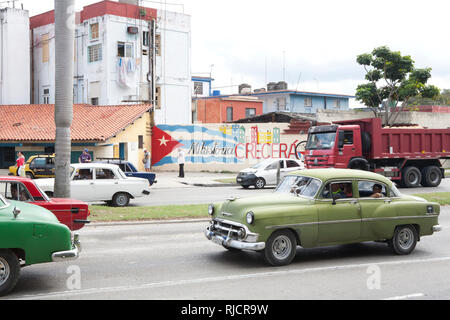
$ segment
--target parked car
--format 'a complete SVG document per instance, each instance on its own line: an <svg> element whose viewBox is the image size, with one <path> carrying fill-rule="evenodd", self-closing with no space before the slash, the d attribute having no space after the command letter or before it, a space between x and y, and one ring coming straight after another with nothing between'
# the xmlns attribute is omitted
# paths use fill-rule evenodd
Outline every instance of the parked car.
<svg viewBox="0 0 450 320"><path fill-rule="evenodd" d="M90 214L88 204L78 200L68 199L49 198L35 183L35 181L28 178L5 176L0 176L0 195L7 199L35 204L45 208L52 212L58 219L62 223L69 227L70 230L75 231L81 229L85 224L90 222L87 219Z"/></svg>
<svg viewBox="0 0 450 320"><path fill-rule="evenodd" d="M267 186L272 185L277 185L277 181L278 163L280 164L280 181L288 174L291 172L303 169L304 167L303 162L299 160L295 159L269 159L261 162L249 168L242 170L238 175L236 179L237 183L241 185L244 188L248 188L251 186L255 186L256 189L261 189Z"/></svg>
<svg viewBox="0 0 450 320"><path fill-rule="evenodd" d="M151 186L155 183L157 183L156 178L156 174L151 172L139 172L136 168L131 162L123 160L110 158L98 158L97 157L96 162L102 163L106 163L118 165L123 172L124 172L126 176L131 177L143 178L148 180Z"/></svg>
<svg viewBox="0 0 450 320"><path fill-rule="evenodd" d="M109 205L120 207L128 206L130 199L138 198L150 194L148 180L140 178L127 177L121 169L117 165L97 163L85 163L83 164L71 164L72 171L71 176L71 197L83 201L90 202L105 201ZM34 181L49 197L53 197L54 187L54 179L41 179Z"/></svg>
<svg viewBox="0 0 450 320"><path fill-rule="evenodd" d="M6 295L13 289L18 281L20 275L21 267L50 262L65 261L77 259L81 250L79 238L77 234L72 235L68 227L60 223L53 213L42 207L22 202L10 201L0 195L0 296Z"/></svg>
<svg viewBox="0 0 450 320"><path fill-rule="evenodd" d="M32 179L35 178L49 178L54 177L55 171L55 154L44 154L40 155L36 155L29 157L25 164L25 172L27 177ZM9 167L9 175L18 176L18 169L16 165Z"/></svg>
<svg viewBox="0 0 450 320"><path fill-rule="evenodd" d="M382 241L387 243L397 255L408 255L416 248L416 243L424 237L441 230L438 221L440 205L417 197L401 194L390 180L378 174L358 170L342 169L313 169L292 173L285 178L272 195L243 199L231 199L221 204L209 205L209 213L212 217L211 223L205 232L207 238L217 244L229 249L252 250L261 252L266 262L274 266L287 265L294 259L297 246L308 248L372 241Z"/></svg>

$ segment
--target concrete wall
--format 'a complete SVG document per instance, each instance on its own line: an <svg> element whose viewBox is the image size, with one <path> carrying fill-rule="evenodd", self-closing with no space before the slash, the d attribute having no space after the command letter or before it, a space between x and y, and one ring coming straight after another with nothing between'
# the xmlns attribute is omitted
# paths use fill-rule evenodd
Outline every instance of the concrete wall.
<svg viewBox="0 0 450 320"><path fill-rule="evenodd" d="M5 8L0 10L0 104L30 104L30 57L29 38L30 36L28 11L11 8Z"/></svg>
<svg viewBox="0 0 450 320"><path fill-rule="evenodd" d="M450 113L438 113L416 112L402 112L398 117L396 122L403 124L415 124L432 129L446 128L450 126ZM352 110L346 111L342 110L338 112L331 110L318 110L316 116L317 122L330 122L344 120L348 120L369 118L373 118L374 116L373 112L369 111L356 111Z"/></svg>

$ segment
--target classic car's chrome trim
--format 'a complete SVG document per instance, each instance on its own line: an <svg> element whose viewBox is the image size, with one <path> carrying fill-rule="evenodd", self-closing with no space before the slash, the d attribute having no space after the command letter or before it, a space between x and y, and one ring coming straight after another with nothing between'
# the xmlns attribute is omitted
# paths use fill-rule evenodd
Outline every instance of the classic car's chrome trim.
<svg viewBox="0 0 450 320"><path fill-rule="evenodd" d="M253 233L250 231L246 225L240 223L227 220L219 218L217 218L212 221L217 221L217 222L234 226L238 228L241 228L245 230L245 237L241 240L245 241L246 240L250 242L250 239L256 242L259 237L259 234ZM231 230L225 227L217 227L220 229L227 232L231 232L229 231Z"/></svg>
<svg viewBox="0 0 450 320"><path fill-rule="evenodd" d="M74 249L66 251L62 251L53 253L52 256L52 261L55 262L60 262L74 260L78 258L81 251L81 245L78 234L75 234L73 240L73 245Z"/></svg>
<svg viewBox="0 0 450 320"><path fill-rule="evenodd" d="M208 229L205 231L205 235L208 240L210 240L219 245L222 245L226 247L233 248L241 250L250 250L257 251L265 249L265 242L254 243L250 243L234 240L228 237L225 238L222 236L217 235L213 232Z"/></svg>
<svg viewBox="0 0 450 320"><path fill-rule="evenodd" d="M442 231L442 226L440 225L436 225L434 226L433 227L433 232L438 232Z"/></svg>
<svg viewBox="0 0 450 320"><path fill-rule="evenodd" d="M435 214L434 215L414 216L405 216L391 217L373 218L355 219L343 220L325 221L311 222L295 224L280 225L268 226L265 228L268 230L294 227L299 227L313 225L317 225L336 224L343 223L366 222L372 222L377 221L396 220L411 219L422 218L432 218L440 216Z"/></svg>

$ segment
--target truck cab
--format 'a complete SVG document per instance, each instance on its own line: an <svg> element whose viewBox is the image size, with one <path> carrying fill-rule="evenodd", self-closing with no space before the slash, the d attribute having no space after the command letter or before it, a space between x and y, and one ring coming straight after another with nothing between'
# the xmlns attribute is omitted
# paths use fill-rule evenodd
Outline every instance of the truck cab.
<svg viewBox="0 0 450 320"><path fill-rule="evenodd" d="M305 149L305 165L309 168L328 168L332 167L337 168L348 168L348 165L353 159L362 157L361 130L359 126L355 125L340 126L336 125L326 126L314 127L310 130L307 143Z"/></svg>

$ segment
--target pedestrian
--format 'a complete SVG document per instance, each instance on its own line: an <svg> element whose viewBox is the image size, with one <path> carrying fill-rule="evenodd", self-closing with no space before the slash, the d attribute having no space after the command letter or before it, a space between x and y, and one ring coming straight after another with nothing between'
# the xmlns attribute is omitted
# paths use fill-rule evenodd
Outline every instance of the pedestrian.
<svg viewBox="0 0 450 320"><path fill-rule="evenodd" d="M151 157L150 152L146 149L144 149L144 156L143 160L144 166L146 172L150 172L151 170Z"/></svg>
<svg viewBox="0 0 450 320"><path fill-rule="evenodd" d="M184 171L185 157L185 153L182 148L179 148L178 151L178 155L179 173L179 178L184 178L185 176Z"/></svg>
<svg viewBox="0 0 450 320"><path fill-rule="evenodd" d="M79 158L79 163L90 163L92 160L91 155L89 153L88 149L84 149L82 153Z"/></svg>
<svg viewBox="0 0 450 320"><path fill-rule="evenodd" d="M25 158L22 152L18 151L20 152L17 152L18 157L16 161L17 168L17 175L22 177L26 177L25 168Z"/></svg>

